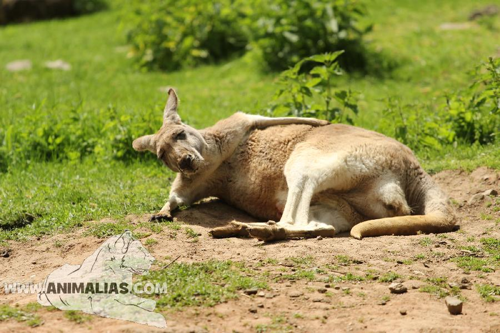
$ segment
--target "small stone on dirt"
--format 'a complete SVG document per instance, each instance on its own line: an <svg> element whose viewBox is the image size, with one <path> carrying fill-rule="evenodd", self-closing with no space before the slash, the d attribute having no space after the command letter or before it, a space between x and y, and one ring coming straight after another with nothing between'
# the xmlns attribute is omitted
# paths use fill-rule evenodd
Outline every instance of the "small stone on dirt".
<svg viewBox="0 0 500 333"><path fill-rule="evenodd" d="M260 303L258 303L257 306L259 308L264 308L264 304Z"/></svg>
<svg viewBox="0 0 500 333"><path fill-rule="evenodd" d="M257 308L255 307L250 307L249 310L249 312L253 313L257 313Z"/></svg>
<svg viewBox="0 0 500 333"><path fill-rule="evenodd" d="M331 285L329 284L325 284L325 288L331 288Z"/></svg>
<svg viewBox="0 0 500 333"><path fill-rule="evenodd" d="M256 288L252 288L244 290L244 293L247 295L254 295L258 293L258 289Z"/></svg>
<svg viewBox="0 0 500 333"><path fill-rule="evenodd" d="M383 300L380 301L376 304L381 305L386 305L387 303L387 301Z"/></svg>
<svg viewBox="0 0 500 333"><path fill-rule="evenodd" d="M14 61L9 63L6 65L6 69L11 72L17 72L26 70L30 70L32 68L32 64L30 60L17 60L19 61Z"/></svg>
<svg viewBox="0 0 500 333"><path fill-rule="evenodd" d="M67 71L71 70L71 65L68 63L60 59L53 61L49 61L45 63L45 67L49 69L51 69Z"/></svg>
<svg viewBox="0 0 500 333"><path fill-rule="evenodd" d="M326 293L327 291L327 289L325 288L318 288L318 292L321 293Z"/></svg>
<svg viewBox="0 0 500 333"><path fill-rule="evenodd" d="M498 192L494 189L489 189L482 193L485 196L497 196L498 194Z"/></svg>
<svg viewBox="0 0 500 333"><path fill-rule="evenodd" d="M473 27L475 25L473 25L468 22L464 22L462 23L458 22L454 22L452 23L444 23L439 26L439 29L442 30L446 31L449 30L467 30Z"/></svg>
<svg viewBox="0 0 500 333"><path fill-rule="evenodd" d="M463 284L467 284L471 282L465 277L464 276L461 280L462 285Z"/></svg>
<svg viewBox="0 0 500 333"><path fill-rule="evenodd" d="M391 293L398 294L406 293L407 291L407 287L406 287L401 283L392 283L389 287L389 291L390 289Z"/></svg>
<svg viewBox="0 0 500 333"><path fill-rule="evenodd" d="M450 296L449 296L445 298L445 302L450 313L450 314L457 315L462 313L462 309L463 303L461 300L456 297Z"/></svg>
<svg viewBox="0 0 500 333"><path fill-rule="evenodd" d="M5 250L1 250L0 253L0 257L8 258L10 255L11 250L9 249L3 249Z"/></svg>
<svg viewBox="0 0 500 333"><path fill-rule="evenodd" d="M317 240L321 240L324 238L321 236L317 236L316 240L317 238Z"/></svg>
<svg viewBox="0 0 500 333"><path fill-rule="evenodd" d="M407 314L407 310L406 309L402 309L399 311L401 315L405 316Z"/></svg>
<svg viewBox="0 0 500 333"><path fill-rule="evenodd" d="M339 290L340 290L340 286L335 286L334 289Z"/></svg>
<svg viewBox="0 0 500 333"><path fill-rule="evenodd" d="M312 302L321 302L322 300L322 298L320 297L316 297L312 299Z"/></svg>
<svg viewBox="0 0 500 333"><path fill-rule="evenodd" d="M469 199L468 204L469 205L473 205L478 203L483 200L485 196L484 195L483 193L479 193L474 195Z"/></svg>
<svg viewBox="0 0 500 333"><path fill-rule="evenodd" d="M34 260L30 263L34 264L38 263Z"/></svg>
<svg viewBox="0 0 500 333"><path fill-rule="evenodd" d="M299 291L293 291L289 293L289 297L291 298L295 298L299 297L303 295L303 292Z"/></svg>
<svg viewBox="0 0 500 333"><path fill-rule="evenodd" d="M265 293L262 291L260 292L258 292L257 295L259 297L265 297Z"/></svg>

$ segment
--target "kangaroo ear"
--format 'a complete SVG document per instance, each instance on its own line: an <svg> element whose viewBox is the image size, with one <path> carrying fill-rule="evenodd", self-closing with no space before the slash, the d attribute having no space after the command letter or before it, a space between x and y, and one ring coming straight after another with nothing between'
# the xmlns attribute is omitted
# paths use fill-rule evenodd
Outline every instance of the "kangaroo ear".
<svg viewBox="0 0 500 333"><path fill-rule="evenodd" d="M143 151L148 150L155 154L156 154L156 141L154 137L154 135L148 135L140 137L133 141L133 148L137 151Z"/></svg>
<svg viewBox="0 0 500 333"><path fill-rule="evenodd" d="M163 120L164 124L179 124L181 123L181 119L178 114L177 112L177 108L179 103L179 100L176 93L174 89L170 88L168 92L169 95L167 103L164 110L164 115Z"/></svg>

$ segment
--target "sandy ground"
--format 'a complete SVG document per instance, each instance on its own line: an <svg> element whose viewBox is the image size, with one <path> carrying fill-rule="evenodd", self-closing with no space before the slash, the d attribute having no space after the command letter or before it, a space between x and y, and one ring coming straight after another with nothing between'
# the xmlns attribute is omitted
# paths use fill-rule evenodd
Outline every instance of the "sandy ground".
<svg viewBox="0 0 500 333"><path fill-rule="evenodd" d="M500 226L497 222L500 217L498 198L486 197L471 204L467 202L473 195L491 189L500 190L500 178L497 172L482 167L470 174L459 171L446 171L433 176L455 201L460 218L460 231L443 235L389 236L356 240L345 234L334 238L297 240L265 244L253 239L213 239L207 234L210 228L223 225L232 220L252 221L252 218L218 201L201 204L177 214L177 219L201 234L197 243L180 231L174 240L166 227L162 233L150 235L159 242L149 247L151 254L157 258L180 256L179 262L197 262L211 259L241 261L257 272L269 271L273 279L269 279L270 288L261 295L248 296L242 292L240 298L212 307L201 307L165 312L168 328L161 330L133 323L94 316L90 322L77 324L65 318L62 311L49 311L42 309L37 312L44 322L41 326L33 328L13 320L0 322L0 332L154 332L158 331L173 332L289 332L500 332L500 301L488 303L481 299L475 287L476 283L500 286L500 273L465 272L451 259L464 253L461 246L478 245L482 237L500 238ZM9 258L0 258L0 303L21 306L36 301L36 295L14 294L4 295L3 281L40 281L52 271L64 264L79 264L105 240L84 236L81 230L76 233L44 237L26 243L10 242L11 252ZM292 283L275 278L296 269L287 264L287 258L311 256L318 267L330 264L339 267L327 273L341 276L348 272L361 275L374 270L381 273L393 271L404 277L400 280L409 290L403 294L391 294L387 283L372 281L332 283L327 289L328 294L318 292L326 283L301 280ZM448 282L459 283L464 277L471 282L471 288L460 290L465 300L462 314L457 316L450 315L442 298L419 290L426 278L446 277ZM351 264L340 265L336 255L345 255L354 260ZM149 216L129 217L135 223L147 220ZM381 305L384 296L389 296L390 300ZM420 254L425 254L425 259L414 259ZM430 244L423 244L426 237L431 239ZM269 265L266 259L276 259Z"/></svg>

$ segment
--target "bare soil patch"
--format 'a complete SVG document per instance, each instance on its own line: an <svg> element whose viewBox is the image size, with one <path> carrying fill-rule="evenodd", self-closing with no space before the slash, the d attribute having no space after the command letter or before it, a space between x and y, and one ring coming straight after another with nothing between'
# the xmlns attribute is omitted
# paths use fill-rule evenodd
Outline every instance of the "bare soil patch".
<svg viewBox="0 0 500 333"><path fill-rule="evenodd" d="M94 316L91 321L80 324L68 320L61 311L37 310L44 324L32 329L24 323L11 320L0 322L0 332L36 331L41 332L153 332L157 331L178 332L387 332L500 332L500 302L486 302L477 291L477 285L500 286L498 263L485 251L475 251L474 247L480 249L484 238L500 239L500 200L498 196L486 196L469 204L471 196L492 189L500 192L500 178L498 172L485 168L479 168L470 174L460 171L444 171L433 177L454 200L460 217L460 231L440 235L388 236L355 240L346 234L330 239L308 239L265 244L253 239L213 239L207 234L210 228L223 225L234 219L242 221L254 221L250 217L218 201L203 203L179 213L176 219L184 225L177 231L168 228L140 239L144 243L150 238L155 240L148 247L152 255L161 260L179 257L178 262L201 262L213 259L243 262L254 274L266 277L270 289L249 296L241 292L239 298L211 307L193 307L164 311L168 327L165 331L137 324ZM52 271L63 264L79 264L105 240L84 235L84 229L74 233L44 237L27 242L11 242L9 256L0 258L0 303L22 307L37 300L35 295L3 294L3 282L22 281L40 281ZM439 290L450 293L457 289L464 300L463 313L456 316L449 314L444 299L439 297ZM492 271L470 270L460 267L457 259L465 256L486 260ZM401 281L409 290L402 294L390 294L388 280ZM314 279L289 277L305 271L314 273ZM185 224L200 235L195 238L182 231ZM138 224L150 216L132 217L128 220ZM304 258L304 264L290 262L290 258Z"/></svg>

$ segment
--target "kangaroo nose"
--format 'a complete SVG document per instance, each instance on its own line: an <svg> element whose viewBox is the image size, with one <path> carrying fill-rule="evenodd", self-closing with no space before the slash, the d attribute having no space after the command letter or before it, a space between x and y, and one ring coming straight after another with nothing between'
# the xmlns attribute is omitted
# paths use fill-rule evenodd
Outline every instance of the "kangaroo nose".
<svg viewBox="0 0 500 333"><path fill-rule="evenodd" d="M193 160L193 157L190 155L185 155L180 162L179 167L182 169L187 169L191 167L191 164Z"/></svg>

